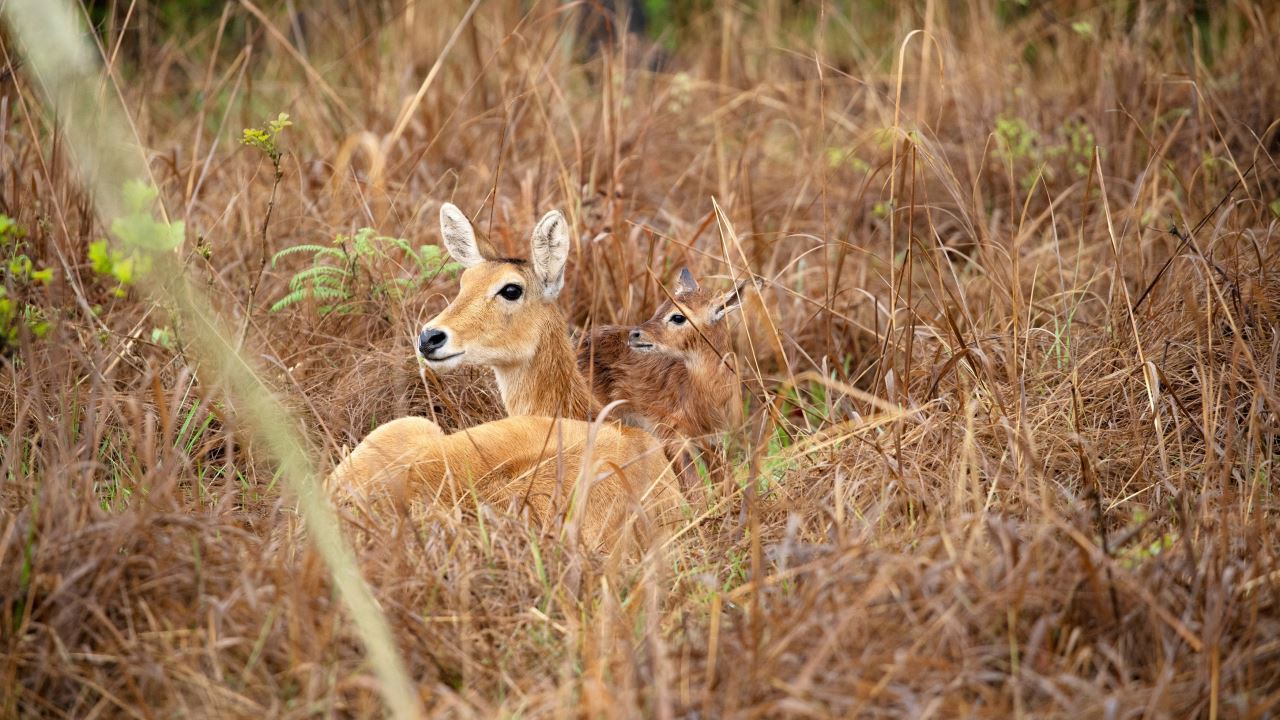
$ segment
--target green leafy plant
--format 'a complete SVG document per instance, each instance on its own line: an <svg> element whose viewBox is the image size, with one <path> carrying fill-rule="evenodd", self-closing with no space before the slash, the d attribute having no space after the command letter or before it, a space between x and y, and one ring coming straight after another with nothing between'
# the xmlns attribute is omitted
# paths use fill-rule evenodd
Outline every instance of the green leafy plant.
<svg viewBox="0 0 1280 720"><path fill-rule="evenodd" d="M174 331L169 327L166 326L162 327L153 327L150 334L151 342L162 347L172 350L177 348L177 344Z"/></svg>
<svg viewBox="0 0 1280 720"><path fill-rule="evenodd" d="M159 193L155 187L134 179L125 184L123 195L127 212L111 222L111 232L121 241L113 248L105 238L89 243L88 256L92 269L98 274L114 278L117 283L115 294L122 297L127 287L135 283L139 275L150 271L155 253L173 251L181 245L186 234L183 221L167 223L156 219L151 210Z"/></svg>
<svg viewBox="0 0 1280 720"><path fill-rule="evenodd" d="M1126 569L1133 570L1148 562L1153 560L1173 547L1180 536L1175 532L1166 532L1159 535L1156 539L1149 543L1136 545L1119 554L1119 562Z"/></svg>
<svg viewBox="0 0 1280 720"><path fill-rule="evenodd" d="M51 269L36 266L26 253L25 230L7 215L0 214L0 248L5 254L3 285L0 285L0 350L6 353L17 344L24 330L32 337L40 338L47 334L50 327L50 319L45 311L26 300L33 287L47 285L52 279L53 273Z"/></svg>
<svg viewBox="0 0 1280 720"><path fill-rule="evenodd" d="M1072 173L1077 177L1082 178L1088 175L1094 148L1097 144L1096 139L1092 131L1086 123L1073 117L1062 124L1060 131L1063 142L1049 148L1047 153L1050 157L1065 156Z"/></svg>
<svg viewBox="0 0 1280 720"><path fill-rule="evenodd" d="M331 245L306 244L294 246L277 252L272 259L273 268L284 258L294 255L310 255L311 264L293 275L289 282L289 291L270 307L275 313L305 301L313 301L321 314L354 312L362 302L389 297L399 297L424 285L440 273L456 274L461 268L460 264L448 262L439 247L434 245L413 246L404 239L379 235L372 227L359 229L354 235L338 235ZM385 278L385 274L377 272L379 264L391 263L400 267L397 255L407 258L412 272L410 276Z"/></svg>
<svg viewBox="0 0 1280 720"><path fill-rule="evenodd" d="M1016 160L1033 157L1038 141L1038 135L1022 118L1006 116L1000 116L996 121L997 152L1007 159Z"/></svg>
<svg viewBox="0 0 1280 720"><path fill-rule="evenodd" d="M268 121L262 128L243 128L241 143L246 146L258 149L266 155L272 162L277 173L280 174L280 165L283 153L279 145L279 140L284 129L292 125L288 114L282 112L273 120Z"/></svg>
<svg viewBox="0 0 1280 720"><path fill-rule="evenodd" d="M268 240L268 229L273 212L279 185L283 177L282 161L284 153L280 144L280 139L284 130L292 125L288 115L282 112L273 120L268 121L262 128L245 128L242 132L241 144L258 150L268 157L273 167L273 179L267 207L260 230L260 239L262 246L261 262L250 289L248 305L252 309L267 262ZM245 328L247 331L247 315Z"/></svg>
<svg viewBox="0 0 1280 720"><path fill-rule="evenodd" d="M88 250L88 258L94 272L101 275L113 277L118 283L114 290L114 294L123 297L126 292L125 288L134 283L134 258L121 251L110 248L105 238L90 243Z"/></svg>
<svg viewBox="0 0 1280 720"><path fill-rule="evenodd" d="M848 147L826 147L825 158L828 167L834 170L839 169L847 165L856 173L867 173L872 169L869 163L856 155L854 146Z"/></svg>
<svg viewBox="0 0 1280 720"><path fill-rule="evenodd" d="M113 294L120 298L145 274L152 270L157 254L172 252L181 246L185 237L185 227L182 221L168 222L157 220L153 212L159 191L152 185L136 180L125 183L122 194L127 212L111 223L111 229L118 242L113 244L103 238L89 244L88 259L94 272L115 281ZM178 347L176 331L166 326L152 328L151 339L153 343L172 350Z"/></svg>
<svg viewBox="0 0 1280 720"><path fill-rule="evenodd" d="M1087 177L1096 143L1096 136L1084 121L1074 118L1067 119L1050 137L1043 137L1026 123L1022 118L1003 115L996 120L995 134L996 140L996 155L1011 166L1027 168L1020 178L1020 183L1024 189L1029 189L1042 174L1047 179L1055 178L1055 160L1062 160L1071 174L1078 178Z"/></svg>

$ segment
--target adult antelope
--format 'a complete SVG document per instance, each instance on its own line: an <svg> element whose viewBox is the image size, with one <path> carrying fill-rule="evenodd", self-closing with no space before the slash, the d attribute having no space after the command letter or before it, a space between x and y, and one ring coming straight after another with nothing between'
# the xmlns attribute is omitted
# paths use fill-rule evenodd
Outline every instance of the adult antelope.
<svg viewBox="0 0 1280 720"><path fill-rule="evenodd" d="M645 508L649 520L665 526L678 520L680 496L660 442L642 430L611 423L585 422L598 407L576 366L564 318L554 303L563 286L569 243L566 221L558 211L548 212L533 230L530 260L502 258L478 243L469 221L454 205L445 203L440 214L442 235L449 254L464 267L457 298L421 330L418 350L430 369L440 372L471 364L492 367L509 417L446 435L435 423L420 417L399 418L375 429L336 467L330 483L365 496L387 491L406 499L437 497L452 503L472 493L482 502L528 509L533 520L542 525L564 516L568 527L580 527L583 540L590 546L611 546L632 524L635 509Z"/></svg>

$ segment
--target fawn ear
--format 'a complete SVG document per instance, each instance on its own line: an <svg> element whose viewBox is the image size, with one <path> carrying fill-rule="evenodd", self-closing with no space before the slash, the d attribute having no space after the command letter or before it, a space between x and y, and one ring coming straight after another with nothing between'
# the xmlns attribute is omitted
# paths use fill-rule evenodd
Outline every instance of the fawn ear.
<svg viewBox="0 0 1280 720"><path fill-rule="evenodd" d="M446 202L440 209L440 224L444 244L450 255L455 261L467 268L478 265L486 260L478 245L472 225L464 213L455 205Z"/></svg>
<svg viewBox="0 0 1280 720"><path fill-rule="evenodd" d="M727 293L716 301L712 308L710 319L710 323L714 324L722 319L729 313L740 308L742 301L742 295L748 286L754 286L750 280L746 280L741 283L733 290Z"/></svg>
<svg viewBox="0 0 1280 720"><path fill-rule="evenodd" d="M533 268L543 287L543 296L547 299L553 299L557 297L564 285L564 271L569 249L569 240L567 224L562 214L553 210L544 215L535 228L531 239Z"/></svg>
<svg viewBox="0 0 1280 720"><path fill-rule="evenodd" d="M694 277L687 267L682 267L679 273L674 294L678 295L690 293L698 290L698 284Z"/></svg>

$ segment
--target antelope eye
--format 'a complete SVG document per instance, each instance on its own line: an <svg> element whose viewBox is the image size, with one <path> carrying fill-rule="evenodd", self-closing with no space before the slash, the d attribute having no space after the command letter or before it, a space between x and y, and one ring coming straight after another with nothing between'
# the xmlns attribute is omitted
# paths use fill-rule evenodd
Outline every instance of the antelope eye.
<svg viewBox="0 0 1280 720"><path fill-rule="evenodd" d="M519 285L512 283L504 285L497 294L508 301L516 301L523 295L523 288Z"/></svg>
<svg viewBox="0 0 1280 720"><path fill-rule="evenodd" d="M681 325L685 323L687 319L684 315L677 313L669 316L669 322L675 325Z"/></svg>

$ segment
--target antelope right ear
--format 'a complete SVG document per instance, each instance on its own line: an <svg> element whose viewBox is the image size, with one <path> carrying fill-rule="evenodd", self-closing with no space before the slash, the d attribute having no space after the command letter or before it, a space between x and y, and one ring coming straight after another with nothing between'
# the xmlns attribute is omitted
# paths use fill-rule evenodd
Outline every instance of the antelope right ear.
<svg viewBox="0 0 1280 720"><path fill-rule="evenodd" d="M679 274L675 289L677 295L690 293L698 290L698 284L694 277L687 267L682 267Z"/></svg>
<svg viewBox="0 0 1280 720"><path fill-rule="evenodd" d="M561 212L553 210L545 214L534 229L531 240L533 268L543 287L543 295L545 299L552 300L558 296L564 284L564 272L569 250L569 239L567 223Z"/></svg>
<svg viewBox="0 0 1280 720"><path fill-rule="evenodd" d="M731 312L741 308L742 296L748 287L757 287L753 281L749 280L741 282L734 290L727 293L718 300L712 309L710 320L713 324L718 322Z"/></svg>
<svg viewBox="0 0 1280 720"><path fill-rule="evenodd" d="M451 257L457 262L467 268L475 266L486 261L479 248L473 227L464 213L457 206L447 202L440 209L440 222L443 241Z"/></svg>

